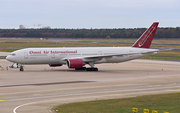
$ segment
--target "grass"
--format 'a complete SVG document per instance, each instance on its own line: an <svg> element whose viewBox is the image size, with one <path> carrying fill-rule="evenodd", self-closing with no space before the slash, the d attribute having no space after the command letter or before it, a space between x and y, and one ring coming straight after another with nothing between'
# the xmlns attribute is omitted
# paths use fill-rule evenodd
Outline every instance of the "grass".
<svg viewBox="0 0 180 113"><path fill-rule="evenodd" d="M10 38L1 38L0 41L0 48L15 48L20 47L18 48L33 47L70 47L68 46L74 47L81 46L79 47L90 46L131 46L131 44L115 44L97 43L87 43L69 42L53 42L51 41L58 40L66 40L83 41L88 41L111 42L122 42L133 43L137 40L135 39L50 39L46 40L32 39ZM172 48L176 48L174 47L180 48L180 40L175 39L173 40L160 40L155 39L154 41L153 39L153 43L166 44L179 44L179 46L163 45L152 45L153 48L165 47Z"/></svg>
<svg viewBox="0 0 180 113"><path fill-rule="evenodd" d="M143 109L149 109L151 113L153 109L158 111L158 113L170 112L168 113L179 113L180 109L180 93L171 93L173 94L169 94L151 95L144 96L129 98L116 99L104 100L91 101L85 102L71 103L63 105L58 106L53 109L56 111L58 112L56 113L132 113L132 109L133 107L138 108L138 113L143 113Z"/></svg>

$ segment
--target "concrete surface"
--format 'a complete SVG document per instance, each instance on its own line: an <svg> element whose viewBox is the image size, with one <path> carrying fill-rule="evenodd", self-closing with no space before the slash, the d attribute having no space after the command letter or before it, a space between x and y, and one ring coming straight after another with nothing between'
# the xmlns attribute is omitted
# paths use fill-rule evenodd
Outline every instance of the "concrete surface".
<svg viewBox="0 0 180 113"><path fill-rule="evenodd" d="M100 70L97 72L76 71L67 68L67 66L52 68L47 65L33 65L25 66L25 71L21 72L15 68L6 70L6 66L12 64L4 59L1 59L0 62L4 67L4 71L0 71L0 113L52 113L51 108L57 105L73 102L86 101L98 99L105 99L118 98L131 97L143 95L156 94L169 93L176 92L180 92L180 62L166 61L144 60L136 60L122 63L118 64L102 64L96 65Z"/></svg>
<svg viewBox="0 0 180 113"><path fill-rule="evenodd" d="M0 56L6 56L10 54L12 52L0 52Z"/></svg>

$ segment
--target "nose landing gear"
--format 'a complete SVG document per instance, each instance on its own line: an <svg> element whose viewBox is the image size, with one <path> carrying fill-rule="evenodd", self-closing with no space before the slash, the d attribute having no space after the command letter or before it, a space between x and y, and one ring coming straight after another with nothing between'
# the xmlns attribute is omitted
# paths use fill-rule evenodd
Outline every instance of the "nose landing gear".
<svg viewBox="0 0 180 113"><path fill-rule="evenodd" d="M20 71L24 71L23 65L21 64L16 63L12 63L9 67L10 68L20 68Z"/></svg>
<svg viewBox="0 0 180 113"><path fill-rule="evenodd" d="M24 71L24 70L23 66L20 66L20 71Z"/></svg>

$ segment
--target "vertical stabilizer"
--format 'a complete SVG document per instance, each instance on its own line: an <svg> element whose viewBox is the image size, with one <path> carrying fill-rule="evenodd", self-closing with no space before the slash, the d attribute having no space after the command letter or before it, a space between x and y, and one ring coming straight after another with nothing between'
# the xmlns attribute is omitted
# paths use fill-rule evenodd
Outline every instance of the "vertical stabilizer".
<svg viewBox="0 0 180 113"><path fill-rule="evenodd" d="M159 22L154 22L141 36L132 46L132 47L143 48L150 48L150 46L156 32Z"/></svg>

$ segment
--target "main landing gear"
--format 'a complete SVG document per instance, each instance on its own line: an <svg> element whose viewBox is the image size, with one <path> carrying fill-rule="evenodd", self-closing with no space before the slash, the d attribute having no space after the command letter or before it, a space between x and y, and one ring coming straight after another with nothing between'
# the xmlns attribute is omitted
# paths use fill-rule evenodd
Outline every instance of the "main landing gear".
<svg viewBox="0 0 180 113"><path fill-rule="evenodd" d="M98 71L98 68L92 67L90 68L86 68L86 71Z"/></svg>
<svg viewBox="0 0 180 113"><path fill-rule="evenodd" d="M75 70L86 70L86 67L81 67L83 68L75 68Z"/></svg>
<svg viewBox="0 0 180 113"><path fill-rule="evenodd" d="M79 70L90 71L98 71L98 68L92 67L88 68L84 67L80 68L75 68L75 70Z"/></svg>

